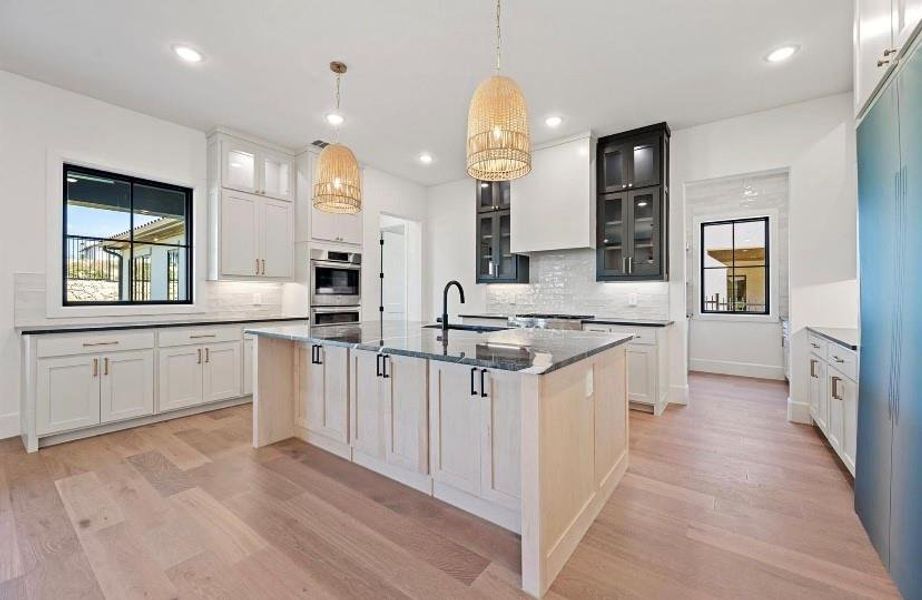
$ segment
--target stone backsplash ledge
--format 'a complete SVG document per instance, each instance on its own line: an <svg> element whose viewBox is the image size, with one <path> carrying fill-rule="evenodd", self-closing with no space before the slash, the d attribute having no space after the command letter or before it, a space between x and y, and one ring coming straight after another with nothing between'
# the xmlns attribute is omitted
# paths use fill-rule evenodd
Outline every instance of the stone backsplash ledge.
<svg viewBox="0 0 922 600"><path fill-rule="evenodd" d="M552 312L592 314L596 316L645 319L668 319L669 311L668 297L669 291L668 282L614 282L600 283L595 280L596 262L595 251L590 249L572 250L534 253L530 255L530 284L492 284L486 286L486 308L488 313L504 315L529 312ZM636 306L631 305L632 296L636 296Z"/></svg>

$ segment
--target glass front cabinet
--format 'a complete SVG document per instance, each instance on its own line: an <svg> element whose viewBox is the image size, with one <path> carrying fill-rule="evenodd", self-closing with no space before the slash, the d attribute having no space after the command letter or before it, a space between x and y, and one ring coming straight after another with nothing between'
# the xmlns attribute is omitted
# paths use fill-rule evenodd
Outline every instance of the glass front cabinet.
<svg viewBox="0 0 922 600"><path fill-rule="evenodd" d="M485 182L477 181L477 205L476 224L477 246L476 266L477 270L476 283L527 283L529 279L528 257L511 253L511 213L509 205L510 189L510 182Z"/></svg>
<svg viewBox="0 0 922 600"><path fill-rule="evenodd" d="M666 123L647 127L599 139L597 151L597 281L668 280L668 164L670 131Z"/></svg>

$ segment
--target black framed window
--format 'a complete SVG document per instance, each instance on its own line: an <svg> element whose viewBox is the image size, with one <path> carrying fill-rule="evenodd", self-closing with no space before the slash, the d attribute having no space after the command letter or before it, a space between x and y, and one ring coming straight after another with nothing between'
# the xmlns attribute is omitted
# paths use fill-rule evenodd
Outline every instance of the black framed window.
<svg viewBox="0 0 922 600"><path fill-rule="evenodd" d="M770 314L769 218L765 217L701 223L701 233L700 312L714 314L750 314L765 315Z"/></svg>
<svg viewBox="0 0 922 600"><path fill-rule="evenodd" d="M189 304L192 300L192 189L88 168L64 164L63 231L63 304L68 305Z"/></svg>

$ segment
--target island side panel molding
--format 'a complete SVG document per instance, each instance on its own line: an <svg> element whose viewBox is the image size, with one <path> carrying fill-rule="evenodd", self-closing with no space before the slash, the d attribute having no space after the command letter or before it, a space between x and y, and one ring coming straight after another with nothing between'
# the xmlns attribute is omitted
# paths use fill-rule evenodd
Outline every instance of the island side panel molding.
<svg viewBox="0 0 922 600"><path fill-rule="evenodd" d="M296 343L262 336L258 336L254 345L253 396L253 447L258 448L293 437L295 433L295 390L297 390L298 356Z"/></svg>
<svg viewBox="0 0 922 600"><path fill-rule="evenodd" d="M586 361L580 362L532 381L529 377L523 378L522 427L522 558L523 590L536 597L543 596L597 516L624 474L628 464L627 437L628 426L627 367L625 348L617 347Z"/></svg>

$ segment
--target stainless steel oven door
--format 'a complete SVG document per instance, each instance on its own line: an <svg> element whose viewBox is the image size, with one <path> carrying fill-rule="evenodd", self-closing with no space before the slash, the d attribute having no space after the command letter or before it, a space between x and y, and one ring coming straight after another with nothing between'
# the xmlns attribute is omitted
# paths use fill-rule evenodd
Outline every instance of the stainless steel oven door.
<svg viewBox="0 0 922 600"><path fill-rule="evenodd" d="M360 308L356 306L351 307L312 307L310 313L310 327L322 327L337 326L353 324L360 322Z"/></svg>
<svg viewBox="0 0 922 600"><path fill-rule="evenodd" d="M361 264L335 261L311 260L311 306L355 306L360 304L361 300L360 292L361 284Z"/></svg>

